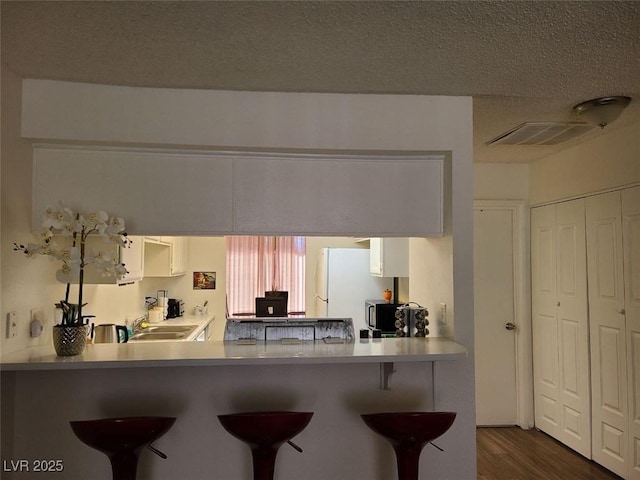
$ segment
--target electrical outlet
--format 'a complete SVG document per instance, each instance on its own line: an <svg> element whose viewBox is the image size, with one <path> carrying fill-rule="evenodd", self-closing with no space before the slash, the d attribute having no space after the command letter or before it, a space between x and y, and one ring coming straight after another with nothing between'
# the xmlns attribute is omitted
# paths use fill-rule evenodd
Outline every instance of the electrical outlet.
<svg viewBox="0 0 640 480"><path fill-rule="evenodd" d="M13 338L17 336L17 315L15 311L12 311L7 314L7 317L6 338Z"/></svg>
<svg viewBox="0 0 640 480"><path fill-rule="evenodd" d="M440 311L439 313L441 325L442 323L443 325L447 323L447 311L446 304L444 303L440 303Z"/></svg>

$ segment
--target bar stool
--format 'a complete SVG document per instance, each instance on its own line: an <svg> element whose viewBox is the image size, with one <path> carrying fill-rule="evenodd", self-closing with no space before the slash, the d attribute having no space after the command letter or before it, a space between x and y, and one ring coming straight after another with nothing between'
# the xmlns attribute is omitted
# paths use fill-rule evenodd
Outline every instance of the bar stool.
<svg viewBox="0 0 640 480"><path fill-rule="evenodd" d="M413 412L401 413L390 413L364 414L360 416L369 428L385 438L392 446L396 454L398 476L398 480L418 480L419 464L420 455L424 446L444 433L450 428L456 417L456 412Z"/></svg>
<svg viewBox="0 0 640 480"><path fill-rule="evenodd" d="M298 446L292 443L290 439L300 433L308 424L313 416L313 412L250 412L236 414L218 415L219 420L226 431L247 444L251 450L253 463L253 480L273 480L274 474L275 461L279 448L285 441L301 453L303 451Z"/></svg>
<svg viewBox="0 0 640 480"><path fill-rule="evenodd" d="M164 434L171 428L176 419L172 417L125 417L83 421L70 421L71 427L76 436L85 444L107 455L111 463L113 480L135 480L139 455L141 450L145 446L163 458L168 458L149 444Z"/></svg>

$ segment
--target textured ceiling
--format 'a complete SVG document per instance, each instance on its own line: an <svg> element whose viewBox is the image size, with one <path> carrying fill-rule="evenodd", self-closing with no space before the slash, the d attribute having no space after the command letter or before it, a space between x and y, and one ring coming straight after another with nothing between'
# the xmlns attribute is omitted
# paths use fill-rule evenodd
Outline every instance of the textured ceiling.
<svg viewBox="0 0 640 480"><path fill-rule="evenodd" d="M474 97L474 160L484 162L528 162L603 133L598 130L558 147L485 147L483 143L525 121L574 121L570 107L589 98L625 94L635 99L608 131L636 123L640 131L640 1L556 1L431 1L411 2L389 1L295 1L291 2L123 1L1 1L1 58L3 65L26 77L121 85L267 91L368 93L447 95L470 95Z"/></svg>

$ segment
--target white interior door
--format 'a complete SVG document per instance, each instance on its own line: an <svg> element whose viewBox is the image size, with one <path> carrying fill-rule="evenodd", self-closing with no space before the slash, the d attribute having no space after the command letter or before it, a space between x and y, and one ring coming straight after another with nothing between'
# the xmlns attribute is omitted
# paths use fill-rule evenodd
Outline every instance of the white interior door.
<svg viewBox="0 0 640 480"><path fill-rule="evenodd" d="M557 300L559 380L560 422L560 440L589 459L591 455L591 400L589 354L589 317L588 308L585 221L585 208L583 199L560 203L556 207L557 249Z"/></svg>
<svg viewBox="0 0 640 480"><path fill-rule="evenodd" d="M627 361L629 401L629 439L630 457L629 480L640 480L640 186L622 192L623 237L624 243L625 304L627 335Z"/></svg>
<svg viewBox="0 0 640 480"><path fill-rule="evenodd" d="M623 247L620 192L614 192L588 198L586 203L589 282L593 415L593 459L624 478L628 470L628 426L626 354L626 331L624 301Z"/></svg>
<svg viewBox="0 0 640 480"><path fill-rule="evenodd" d="M556 230L555 205L531 209L531 261L532 283L532 314L534 374L535 422L536 427L558 439L560 430L559 403L558 345L557 322L556 269Z"/></svg>
<svg viewBox="0 0 640 480"><path fill-rule="evenodd" d="M512 209L487 208L474 208L474 258L475 332L476 398L476 425L517 425L516 342L515 338L516 330L507 328L507 323L516 327L514 275L514 221Z"/></svg>
<svg viewBox="0 0 640 480"><path fill-rule="evenodd" d="M584 200L576 200L533 209L531 215L532 231L532 305L535 407L536 426L587 457L591 456L591 423L589 369L589 332L587 302L586 252L584 228Z"/></svg>

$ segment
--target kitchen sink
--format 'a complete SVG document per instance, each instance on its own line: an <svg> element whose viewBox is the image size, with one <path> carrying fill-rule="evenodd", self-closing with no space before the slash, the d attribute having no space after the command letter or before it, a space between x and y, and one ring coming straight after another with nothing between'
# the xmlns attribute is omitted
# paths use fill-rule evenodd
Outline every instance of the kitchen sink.
<svg viewBox="0 0 640 480"><path fill-rule="evenodd" d="M130 340L143 340L147 341L160 340L185 340L197 327L197 325L152 325L138 332L130 337Z"/></svg>
<svg viewBox="0 0 640 480"><path fill-rule="evenodd" d="M143 333L149 332L178 333L185 333L187 334L192 332L198 325L162 325L160 326L150 326L145 329Z"/></svg>
<svg viewBox="0 0 640 480"><path fill-rule="evenodd" d="M129 340L144 340L148 341L157 340L182 340L186 338L188 334L184 332L141 332L143 333L138 333L131 336Z"/></svg>

